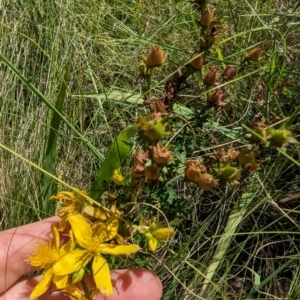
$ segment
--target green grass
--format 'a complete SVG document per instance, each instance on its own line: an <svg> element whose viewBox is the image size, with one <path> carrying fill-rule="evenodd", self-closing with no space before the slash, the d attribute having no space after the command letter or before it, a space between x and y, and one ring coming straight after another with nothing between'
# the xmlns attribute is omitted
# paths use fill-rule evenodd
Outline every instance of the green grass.
<svg viewBox="0 0 300 300"><path fill-rule="evenodd" d="M170 78L176 67L183 66L195 50L200 32L196 21L200 18L196 8L187 1L104 1L23 1L3 1L0 34L0 143L43 168L52 117L67 64L71 66L60 126L57 132L57 149L54 175L71 186L90 190L105 156L118 133L134 123L138 115L145 114L145 108L135 103L143 91L138 76L139 57L157 43L168 53L168 65L156 74L152 92L156 96L161 95L166 80ZM176 182L178 191L190 213L181 220L174 240L151 257L139 257L127 263L134 266L143 265L155 272L162 279L164 287L164 299L300 299L299 257L300 209L298 198L281 204L280 199L299 193L299 144L287 146L287 157L277 150L262 150L261 155L264 162L260 170L251 174L241 186L218 187L211 192L201 192L180 179ZM284 118L290 118L289 125L294 137L299 140L299 90L300 69L299 64L300 12L293 0L243 1L210 1L216 10L215 15L221 27L218 48L214 48L208 53L204 74L213 64L221 72L226 64L239 64L250 49L260 46L264 51L263 58L224 87L229 105L228 109L218 112L210 111L203 113L206 97L196 75L189 79L190 87L178 96L177 102L199 112L196 119L188 122L194 130L183 126L179 134L172 136L172 151L191 157L201 156L207 159L225 143L232 142L237 149L246 143L242 131L256 115L261 114L272 124ZM42 172L0 147L0 229L2 230L44 218L54 213L53 205L46 211L43 205L44 186ZM51 179L53 192L64 189L63 185ZM135 100L114 98L120 92ZM186 124L185 118L175 122Z"/></svg>

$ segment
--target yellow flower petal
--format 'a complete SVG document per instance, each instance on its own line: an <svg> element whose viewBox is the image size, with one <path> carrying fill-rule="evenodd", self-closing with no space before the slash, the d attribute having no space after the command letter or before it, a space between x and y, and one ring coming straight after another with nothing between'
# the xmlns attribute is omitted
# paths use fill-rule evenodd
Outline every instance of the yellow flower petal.
<svg viewBox="0 0 300 300"><path fill-rule="evenodd" d="M92 238L92 231L90 225L86 219L80 214L73 214L75 215L71 215L67 218L70 223L75 237L78 243L81 247L85 248L89 245L90 241Z"/></svg>
<svg viewBox="0 0 300 300"><path fill-rule="evenodd" d="M169 227L164 227L166 228L161 228L154 231L152 233L155 238L159 240L169 240L172 236L173 238L174 233L174 229Z"/></svg>
<svg viewBox="0 0 300 300"><path fill-rule="evenodd" d="M105 244L105 243L101 245L101 253L109 254L114 255L129 255L137 252L140 248L139 246L135 244L129 245L123 245Z"/></svg>
<svg viewBox="0 0 300 300"><path fill-rule="evenodd" d="M83 213L87 215L101 220L104 221L107 219L107 215L106 213L102 208L96 207L90 205L86 205L82 210L82 214Z"/></svg>
<svg viewBox="0 0 300 300"><path fill-rule="evenodd" d="M60 257L73 250L75 246L75 243L73 233L71 229L69 233L70 238L68 242L62 246L59 250L59 255Z"/></svg>
<svg viewBox="0 0 300 300"><path fill-rule="evenodd" d="M97 236L101 242L109 241L115 237L118 231L119 221L115 216L112 216L103 224L95 231L94 236Z"/></svg>
<svg viewBox="0 0 300 300"><path fill-rule="evenodd" d="M53 235L53 241L54 249L58 252L60 245L60 239L58 230L56 226L52 224L51 225L51 231Z"/></svg>
<svg viewBox="0 0 300 300"><path fill-rule="evenodd" d="M68 279L69 279L68 275L54 275L53 277L53 281L57 288L57 289L61 289L65 288L68 284Z"/></svg>
<svg viewBox="0 0 300 300"><path fill-rule="evenodd" d="M53 266L53 273L56 275L65 275L73 273L86 266L93 256L89 251L85 250L76 249L72 251L61 257Z"/></svg>
<svg viewBox="0 0 300 300"><path fill-rule="evenodd" d="M75 285L71 284L69 285L63 289L63 292L69 296L71 300L88 300L80 290Z"/></svg>
<svg viewBox="0 0 300 300"><path fill-rule="evenodd" d="M100 291L100 292L106 296L108 296L112 295L113 291L112 284L110 276L110 272L109 267L107 262L103 257L99 255L100 256L95 256L92 264L93 276L96 286Z"/></svg>
<svg viewBox="0 0 300 300"><path fill-rule="evenodd" d="M41 280L35 287L30 295L30 299L32 299L36 298L45 293L48 289L50 285L52 278L53 272L52 267L50 268L48 268L43 275Z"/></svg>

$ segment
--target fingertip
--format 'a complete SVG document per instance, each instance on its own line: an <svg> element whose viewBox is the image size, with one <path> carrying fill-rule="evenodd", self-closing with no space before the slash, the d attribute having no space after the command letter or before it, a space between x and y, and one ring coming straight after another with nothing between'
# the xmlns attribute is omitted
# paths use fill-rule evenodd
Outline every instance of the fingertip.
<svg viewBox="0 0 300 300"><path fill-rule="evenodd" d="M161 299L162 293L162 286L161 282L157 276L151 272L147 270L141 269L129 269L127 270L114 270L112 273L112 280L114 288L114 293L112 296L103 298L109 300L129 300L127 299L135 300L142 299L153 300L157 300ZM96 300L104 299L99 296Z"/></svg>

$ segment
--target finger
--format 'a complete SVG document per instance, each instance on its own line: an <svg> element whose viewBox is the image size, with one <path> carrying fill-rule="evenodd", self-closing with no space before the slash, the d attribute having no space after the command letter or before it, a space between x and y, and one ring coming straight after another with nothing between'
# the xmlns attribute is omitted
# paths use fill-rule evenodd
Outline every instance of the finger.
<svg viewBox="0 0 300 300"><path fill-rule="evenodd" d="M157 300L161 299L162 293L162 286L161 282L158 277L151 272L146 270L140 269L131 269L127 270L116 270L112 272L112 280L114 288L114 292L111 297L107 297L101 298L100 296L94 300L100 300L104 299L111 300L137 300L142 299L153 300Z"/></svg>
<svg viewBox="0 0 300 300"><path fill-rule="evenodd" d="M60 218L56 217L52 217L35 223L29 224L8 230L0 233L0 246L1 244L0 253L0 293L1 293L15 282L22 276L34 270L34 269L29 263L24 261L34 252L37 241L47 241L49 238L51 233L50 224L58 224Z"/></svg>
<svg viewBox="0 0 300 300"><path fill-rule="evenodd" d="M36 276L29 278L21 280L20 280L4 292L5 293L0 294L0 300L29 300L31 292L41 279L42 276ZM54 290L53 291L49 290L44 294L40 297L39 296L38 300L65 300L70 299L69 297L58 291Z"/></svg>
<svg viewBox="0 0 300 300"><path fill-rule="evenodd" d="M100 294L95 296L94 300L138 300L142 299L153 300L157 300L161 299L162 293L162 286L158 277L149 271L140 269L135 269L131 270L114 270L112 273L112 279L114 287L114 294L108 298ZM3 293L0 297L0 300L28 300L31 292L34 287L40 280L40 276L36 276L31 278L19 281L8 290L7 290L5 296ZM53 289L51 289L42 296L37 299L40 300L65 300L70 298ZM92 281L91 279L88 285L92 286Z"/></svg>

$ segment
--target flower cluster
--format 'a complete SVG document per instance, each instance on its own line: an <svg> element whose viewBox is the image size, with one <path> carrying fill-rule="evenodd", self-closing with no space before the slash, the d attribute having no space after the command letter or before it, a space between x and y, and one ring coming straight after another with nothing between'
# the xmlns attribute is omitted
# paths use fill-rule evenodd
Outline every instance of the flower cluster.
<svg viewBox="0 0 300 300"><path fill-rule="evenodd" d="M47 291L52 281L57 289L68 295L73 299L85 299L84 296L75 284L80 281L89 273L87 266L90 262L95 285L90 294L100 292L105 295L111 295L113 291L108 264L105 255L129 255L139 251L139 246L135 244L130 244L120 243L123 239L118 238L119 219L114 214L110 214L98 207L91 206L85 199L85 198L77 193L69 192L62 192L57 195L52 197L53 200L59 200L61 204L56 214L61 217L61 221L58 227L52 226L53 241L46 244L38 244L33 255L28 259L33 266L44 269L43 278L34 289L30 296L32 298L38 297ZM59 229L61 234L69 238L67 242L63 243L60 238Z"/></svg>
<svg viewBox="0 0 300 300"><path fill-rule="evenodd" d="M167 131L167 122L168 122L165 104L160 100L151 100L152 112L149 116L138 118L137 123L141 135L144 140L144 149L135 153L134 158L134 165L132 169L132 185L136 185L138 179L146 178L152 182L160 178L160 171L162 167L170 162L172 158L171 151L165 146L160 141L171 133Z"/></svg>
<svg viewBox="0 0 300 300"><path fill-rule="evenodd" d="M246 147L239 151L232 148L228 149L227 152L223 148L216 152L214 154L211 158L210 166L209 167L195 160L189 160L185 162L186 169L185 170L185 177L190 181L195 182L202 190L210 190L217 186L218 182L224 184L228 183L238 185L240 178L255 170L259 169L260 163L256 162L255 159L257 148L253 146L250 148Z"/></svg>
<svg viewBox="0 0 300 300"><path fill-rule="evenodd" d="M45 293L52 284L59 290L73 299L89 299L99 292L106 296L112 295L113 288L110 276L110 268L107 260L107 256L130 255L140 251L140 245L127 242L127 237L122 236L119 232L120 218L120 213L115 204L111 204L110 209L104 209L95 205L90 203L86 198L87 193L83 191L76 192L61 192L50 199L58 201L58 206L57 215L62 218L58 226L51 225L51 231L54 238L47 243L38 243L34 252L28 259L32 266L37 267L44 270L42 278L31 293L30 298L33 299ZM142 235L148 242L148 247L150 251L155 251L159 245L159 241L168 240L174 235L174 230L169 227L152 229L147 226L137 226L131 225L136 229L131 233L135 232ZM83 281L88 274L93 274L94 285L87 295L80 290L76 284ZM59 238L64 235L64 239Z"/></svg>

